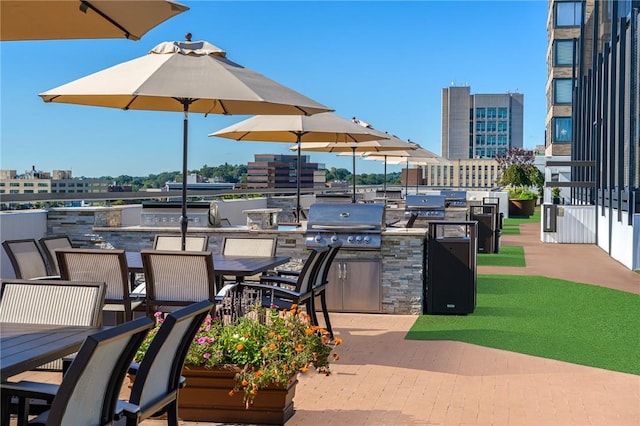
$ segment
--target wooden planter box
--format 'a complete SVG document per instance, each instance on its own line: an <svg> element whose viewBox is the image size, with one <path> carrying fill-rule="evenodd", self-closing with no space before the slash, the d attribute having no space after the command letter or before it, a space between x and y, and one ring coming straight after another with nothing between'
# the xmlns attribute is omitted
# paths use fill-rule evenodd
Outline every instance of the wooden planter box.
<svg viewBox="0 0 640 426"><path fill-rule="evenodd" d="M509 217L528 217L534 214L536 203L536 199L528 200L523 200L509 199Z"/></svg>
<svg viewBox="0 0 640 426"><path fill-rule="evenodd" d="M207 369L195 367L185 367L182 372L186 379L186 386L179 391L178 402L178 414L180 419L188 421L203 421L223 423L284 424L294 413L293 399L297 382L297 376L292 376L286 389L276 387L259 390L252 405L247 409L244 404L242 391L229 397L229 392L234 388L237 369Z"/></svg>

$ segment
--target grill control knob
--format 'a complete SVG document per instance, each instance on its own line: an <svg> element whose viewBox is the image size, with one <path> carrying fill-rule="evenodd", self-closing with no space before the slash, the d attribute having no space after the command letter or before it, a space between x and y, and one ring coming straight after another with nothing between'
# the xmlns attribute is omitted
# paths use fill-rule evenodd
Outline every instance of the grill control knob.
<svg viewBox="0 0 640 426"><path fill-rule="evenodd" d="M355 239L358 244L362 243L362 236L357 236Z"/></svg>
<svg viewBox="0 0 640 426"><path fill-rule="evenodd" d="M348 236L347 239L348 243L354 243L355 238L352 236Z"/></svg>
<svg viewBox="0 0 640 426"><path fill-rule="evenodd" d="M316 243L321 243L323 239L323 237L319 234L317 234L314 239Z"/></svg>
<svg viewBox="0 0 640 426"><path fill-rule="evenodd" d="M338 236L335 234L333 234L330 239L332 243L333 242L334 243L338 241Z"/></svg>
<svg viewBox="0 0 640 426"><path fill-rule="evenodd" d="M365 236L363 240L363 241L365 244L369 244L371 242L371 238L369 236Z"/></svg>

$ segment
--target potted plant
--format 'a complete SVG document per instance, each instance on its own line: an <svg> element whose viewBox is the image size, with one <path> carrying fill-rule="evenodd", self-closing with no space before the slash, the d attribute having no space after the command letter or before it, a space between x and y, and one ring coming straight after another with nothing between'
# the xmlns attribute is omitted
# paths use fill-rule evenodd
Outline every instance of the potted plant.
<svg viewBox="0 0 640 426"><path fill-rule="evenodd" d="M187 355L183 372L188 385L180 391L178 402L179 417L184 420L236 423L283 424L293 413L293 400L298 373L305 373L311 369L326 375L330 375L329 358L334 346L341 343L340 338L330 341L329 334L323 329L310 323L310 317L295 305L289 310L268 309L263 320L259 320L257 309L227 325L218 317L207 317L194 338ZM157 327L152 329L136 354L135 360L141 360L162 321L162 313L157 313ZM333 354L332 359L337 360L338 356Z"/></svg>
<svg viewBox="0 0 640 426"><path fill-rule="evenodd" d="M553 204L560 204L561 198L560 200L561 189L558 187L554 187L551 189L551 193L552 199Z"/></svg>
<svg viewBox="0 0 640 426"><path fill-rule="evenodd" d="M509 216L529 216L533 214L537 200L539 195L531 191L531 187L537 187L540 191L541 184L541 180L544 181L544 177L540 171L534 164L534 157L533 152L520 148L510 148L505 154L496 158L502 170L500 182L508 188L509 194Z"/></svg>

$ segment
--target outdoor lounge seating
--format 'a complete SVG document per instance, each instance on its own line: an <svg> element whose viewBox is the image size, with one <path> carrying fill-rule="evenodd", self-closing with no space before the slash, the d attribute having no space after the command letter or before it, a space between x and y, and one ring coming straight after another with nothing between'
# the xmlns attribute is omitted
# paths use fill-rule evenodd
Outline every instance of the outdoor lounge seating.
<svg viewBox="0 0 640 426"><path fill-rule="evenodd" d="M136 425L147 418L165 414L169 425L178 425L178 409L177 405L178 389L184 387L185 381L181 373L188 350L196 333L213 306L210 301L201 301L177 310L165 317L162 324L147 350L141 363L130 368L130 372L135 372L135 379L132 386L130 397L128 401L119 401L116 410L116 417L126 417L126 425Z"/></svg>
<svg viewBox="0 0 640 426"><path fill-rule="evenodd" d="M38 241L46 259L50 275L60 275L57 258L56 259L55 250L59 248L73 248L70 238L65 235L61 236L51 236L40 238Z"/></svg>
<svg viewBox="0 0 640 426"><path fill-rule="evenodd" d="M153 250L181 250L181 245L182 239L181 235L164 235L160 234L154 236ZM208 241L209 237L206 235L201 236L187 235L185 238L185 251L203 251L208 249Z"/></svg>
<svg viewBox="0 0 640 426"><path fill-rule="evenodd" d="M138 348L153 325L153 321L144 317L98 332L86 338L69 370L64 376L60 385L27 381L1 383L3 408L12 397L47 399L54 394L50 408L28 423L32 425L105 425L113 423L118 396L127 371ZM5 411L3 421L8 421L8 412Z"/></svg>
<svg viewBox="0 0 640 426"><path fill-rule="evenodd" d="M51 274L47 267L46 261L39 248L35 239L21 239L17 240L6 240L1 243L6 252L13 268L16 278L21 279L52 279L60 277Z"/></svg>
<svg viewBox="0 0 640 426"><path fill-rule="evenodd" d="M133 316L133 310L142 305L142 301L132 298L130 294L128 272L125 250L91 249L80 249L70 248L68 249L57 249L56 254L62 278L66 280L77 281L88 281L105 282L107 287L106 297L104 309L105 312L115 313L115 323L130 321Z"/></svg>
<svg viewBox="0 0 640 426"><path fill-rule="evenodd" d="M185 306L198 301L207 300L215 303L216 287L213 260L211 252L207 251L176 251L142 250L141 254L146 283L146 311L148 316L153 316L155 311L164 312L174 311L178 307Z"/></svg>

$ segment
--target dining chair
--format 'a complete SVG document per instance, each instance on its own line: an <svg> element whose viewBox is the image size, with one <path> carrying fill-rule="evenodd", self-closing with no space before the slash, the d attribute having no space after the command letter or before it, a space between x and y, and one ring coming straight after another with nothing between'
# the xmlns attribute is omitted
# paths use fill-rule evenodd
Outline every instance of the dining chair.
<svg viewBox="0 0 640 426"><path fill-rule="evenodd" d="M260 256L271 257L275 256L277 247L277 238L252 238L230 237L224 237L222 243L221 254L231 256ZM243 277L243 281L249 281L260 282L260 277L265 274L257 274L255 275ZM223 276L219 279L225 282L232 281L236 282L236 277ZM219 282L219 288L221 287Z"/></svg>
<svg viewBox="0 0 640 426"><path fill-rule="evenodd" d="M118 249L88 249L68 248L55 250L62 279L74 281L90 281L105 282L107 289L104 311L116 315L115 323L130 321L133 317L133 311L142 305L142 301L131 297L130 292L128 270L125 251Z"/></svg>
<svg viewBox="0 0 640 426"><path fill-rule="evenodd" d="M125 417L127 426L137 425L145 419L165 414L169 425L178 425L178 409L177 404L178 390L185 386L185 378L181 375L187 353L196 333L214 305L209 300L203 300L179 309L166 316L139 364L132 366L128 372L136 374L128 401L119 400L116 410L117 419Z"/></svg>
<svg viewBox="0 0 640 426"><path fill-rule="evenodd" d="M60 275L57 258L56 259L55 250L59 248L73 248L71 241L67 235L60 235L58 236L51 236L40 238L38 241L46 259L50 275Z"/></svg>
<svg viewBox="0 0 640 426"><path fill-rule="evenodd" d="M154 237L153 250L181 250L181 245L182 239L181 235L172 235L174 234L167 235L159 234ZM187 235L185 238L185 251L204 251L208 249L208 243L209 237L206 235Z"/></svg>
<svg viewBox="0 0 640 426"><path fill-rule="evenodd" d="M247 289L261 291L261 307L268 308L274 307L282 309L289 309L295 304L300 306L304 304L306 310L309 316L314 309L312 286L316 281L320 266L323 260L329 251L329 247L318 247L310 251L309 255L304 262L302 269L298 277L294 281L290 278L274 275L268 275L261 277L260 283L245 282L239 283L240 291ZM285 287L295 285L293 289Z"/></svg>
<svg viewBox="0 0 640 426"><path fill-rule="evenodd" d="M52 279L60 277L50 275L45 258L39 248L35 239L20 239L16 240L6 240L1 243L12 265L16 278L21 279Z"/></svg>
<svg viewBox="0 0 640 426"><path fill-rule="evenodd" d="M208 251L176 251L142 250L141 255L146 284L146 298L145 303L147 315L151 317L156 312L170 312L179 307L203 300L208 300L215 303L216 287L215 276L212 253Z"/></svg>
<svg viewBox="0 0 640 426"><path fill-rule="evenodd" d="M319 268L315 283L312 287L313 297L313 308L311 312L312 321L317 325L319 325L316 312L315 301L316 297L320 299L322 312L324 317L325 327L331 337L333 337L333 333L326 301L326 289L329 284L328 278L331 267L336 256L342 245L341 240L328 244L329 249L328 253L323 260Z"/></svg>
<svg viewBox="0 0 640 426"><path fill-rule="evenodd" d="M44 412L28 423L32 425L109 425L114 423L117 400L128 369L138 348L154 324L152 320L146 317L142 317L104 330L88 336L79 350L75 359L64 376L60 385L30 381L4 382L1 385L3 404L13 395L23 398L35 398L46 399L53 395L50 409Z"/></svg>

